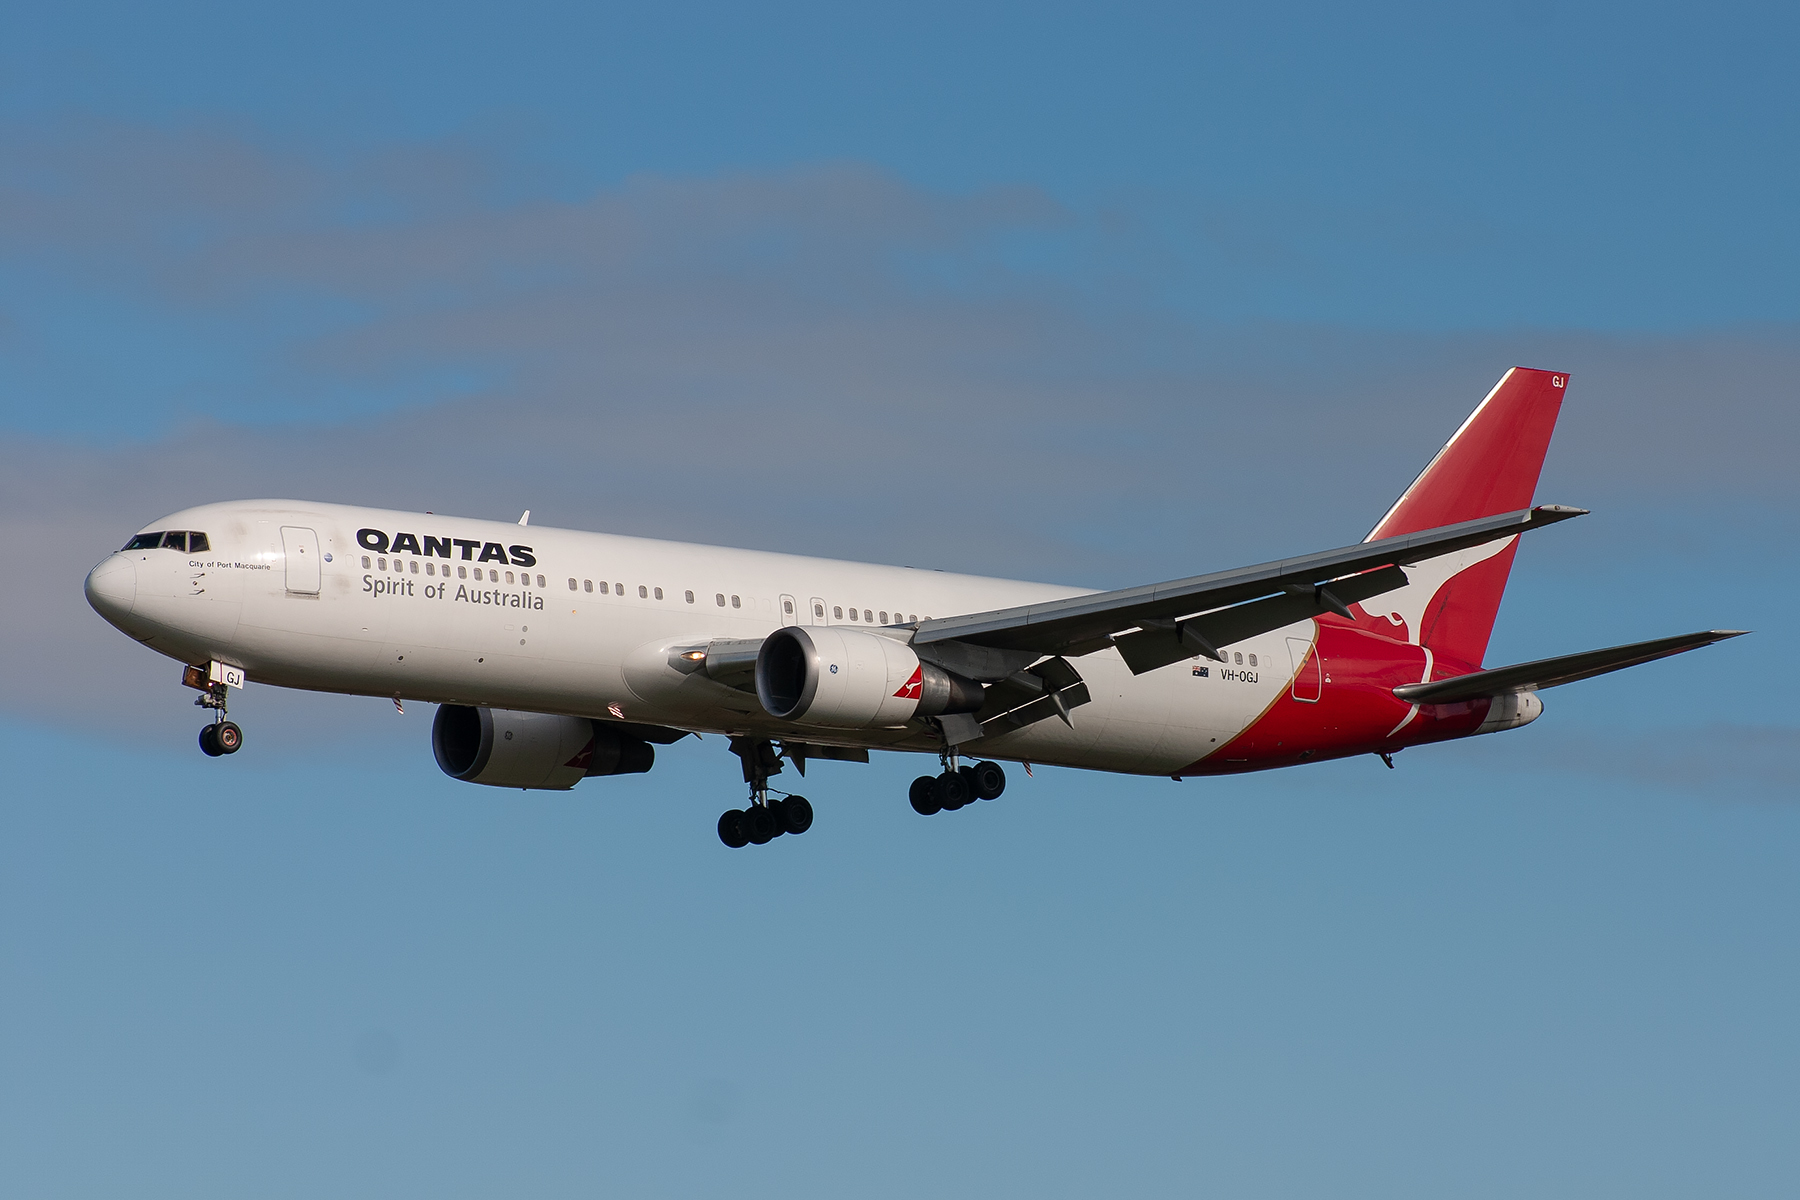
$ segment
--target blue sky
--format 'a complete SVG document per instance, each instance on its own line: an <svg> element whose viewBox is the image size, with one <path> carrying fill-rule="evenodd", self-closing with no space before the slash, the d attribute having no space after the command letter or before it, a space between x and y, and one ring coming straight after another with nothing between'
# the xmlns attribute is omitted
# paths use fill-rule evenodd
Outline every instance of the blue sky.
<svg viewBox="0 0 1800 1200"><path fill-rule="evenodd" d="M1792 694L1800 330L1793 14L1774 5L1697 9L1521 3L1430 8L689 7L667 14L604 6L15 6L0 15L0 517L31 561L12 577L13 632L0 665L0 740L13 767L0 810L0 1190L21 1196L698 1195L1776 1196L1794 1178L1800 709ZM1595 509L1523 550L1490 654L1499 663L1716 625L1757 629L1755 637L1552 693L1537 725L1492 739L1246 779L1179 784L1042 770L993 804L926 822L901 800L916 760L814 766L815 832L733 856L709 828L739 790L735 762L713 738L670 749L652 774L549 797L493 795L436 773L423 709L250 689L243 755L204 761L174 668L103 626L78 596L85 569L142 523L192 502L273 493L510 518L1106 586L1184 575L1356 539L1508 365L1570 370L1574 376L1539 498Z"/></svg>

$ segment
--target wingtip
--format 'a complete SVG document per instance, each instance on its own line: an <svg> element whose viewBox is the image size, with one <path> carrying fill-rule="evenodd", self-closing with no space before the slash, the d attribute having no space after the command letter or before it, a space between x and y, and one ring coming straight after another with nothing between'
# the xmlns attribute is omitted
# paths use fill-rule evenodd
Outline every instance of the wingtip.
<svg viewBox="0 0 1800 1200"><path fill-rule="evenodd" d="M1531 511L1535 517L1539 515L1547 519L1558 520L1572 518L1590 514L1591 510L1570 506L1549 504L1534 506Z"/></svg>

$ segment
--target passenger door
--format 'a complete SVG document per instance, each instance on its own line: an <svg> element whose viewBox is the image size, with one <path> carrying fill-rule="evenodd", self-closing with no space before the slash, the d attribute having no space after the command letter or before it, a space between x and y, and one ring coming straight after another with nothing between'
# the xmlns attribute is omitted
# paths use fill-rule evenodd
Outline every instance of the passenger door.
<svg viewBox="0 0 1800 1200"><path fill-rule="evenodd" d="M316 533L312 528L282 526L281 531L286 563L286 589L289 594L318 596L321 589L322 570Z"/></svg>

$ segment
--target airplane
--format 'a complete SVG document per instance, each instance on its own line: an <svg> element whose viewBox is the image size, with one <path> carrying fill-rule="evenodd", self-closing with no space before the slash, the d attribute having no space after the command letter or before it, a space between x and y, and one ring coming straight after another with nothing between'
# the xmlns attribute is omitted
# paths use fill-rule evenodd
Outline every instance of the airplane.
<svg viewBox="0 0 1800 1200"><path fill-rule="evenodd" d="M875 749L937 755L940 770L914 780L908 802L927 817L1002 795L1009 761L1184 780L1373 754L1392 769L1394 754L1413 746L1519 728L1542 714L1541 690L1713 644L1747 631L1711 630L1501 667L1484 667L1487 644L1521 535L1585 514L1585 509L1531 503L1568 381L1567 373L1511 368L1359 544L1161 583L1104 591L541 527L419 513L283 500L249 500L191 507L148 525L86 576L86 598L111 625L183 665L182 681L211 716L198 741L208 756L237 753L244 732L226 716L230 693L247 683L436 703L431 742L439 768L458 780L506 788L566 790L585 778L650 771L655 748L691 735L722 735L741 764L749 802L720 816L717 835L733 849L807 831L815 815L808 799L770 787L771 777L814 760L867 761Z"/></svg>

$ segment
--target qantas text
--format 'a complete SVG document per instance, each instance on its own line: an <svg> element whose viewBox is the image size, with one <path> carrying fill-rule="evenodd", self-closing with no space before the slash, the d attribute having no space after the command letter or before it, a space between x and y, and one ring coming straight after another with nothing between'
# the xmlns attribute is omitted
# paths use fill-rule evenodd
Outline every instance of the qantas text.
<svg viewBox="0 0 1800 1200"><path fill-rule="evenodd" d="M363 548L377 554L396 554L407 553L426 557L435 556L447 559L458 557L465 561L493 562L523 567L535 566L537 561L530 546L521 545L503 546L498 543L456 538L440 538L427 535L422 538L411 533L399 532L390 536L381 530L364 528L357 531L357 542ZM453 556L452 547L461 553Z"/></svg>

